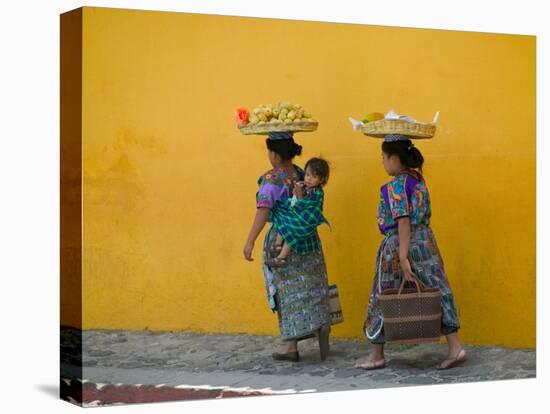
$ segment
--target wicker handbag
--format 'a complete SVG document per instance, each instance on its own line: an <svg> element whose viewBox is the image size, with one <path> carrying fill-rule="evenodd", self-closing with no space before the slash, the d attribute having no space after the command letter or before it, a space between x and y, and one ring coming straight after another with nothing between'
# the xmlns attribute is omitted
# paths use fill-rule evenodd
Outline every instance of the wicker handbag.
<svg viewBox="0 0 550 414"><path fill-rule="evenodd" d="M409 344L431 342L439 342L441 334L441 293L439 289L426 287L418 278L413 282L417 288L404 288L406 281L404 277L399 289L386 289L379 294L379 301L383 316L386 344Z"/></svg>
<svg viewBox="0 0 550 414"><path fill-rule="evenodd" d="M331 323L333 325L340 323L344 321L343 315L339 299L339 295L338 290L336 285L329 285L329 308Z"/></svg>

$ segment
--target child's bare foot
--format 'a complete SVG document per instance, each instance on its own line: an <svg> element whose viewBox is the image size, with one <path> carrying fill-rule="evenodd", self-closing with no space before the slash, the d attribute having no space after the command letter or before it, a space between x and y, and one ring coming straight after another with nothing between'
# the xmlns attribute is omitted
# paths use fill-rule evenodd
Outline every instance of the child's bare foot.
<svg viewBox="0 0 550 414"><path fill-rule="evenodd" d="M275 244L271 246L270 249L271 252L275 252L279 253L282 250L283 246L281 245Z"/></svg>
<svg viewBox="0 0 550 414"><path fill-rule="evenodd" d="M287 265L287 261L286 258L280 257L276 257L266 261L266 264L270 267L283 267Z"/></svg>

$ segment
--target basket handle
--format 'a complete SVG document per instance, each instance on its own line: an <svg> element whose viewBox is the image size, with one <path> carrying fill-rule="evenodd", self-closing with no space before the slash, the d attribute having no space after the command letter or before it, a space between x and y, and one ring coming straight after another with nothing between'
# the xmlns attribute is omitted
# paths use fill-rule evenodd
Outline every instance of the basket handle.
<svg viewBox="0 0 550 414"><path fill-rule="evenodd" d="M422 288L426 289L428 287L416 276L412 278L415 279L411 282L414 283L416 286L418 294L419 293L421 293ZM403 277L398 293L399 296L401 294L403 289L406 282L407 281L405 277Z"/></svg>

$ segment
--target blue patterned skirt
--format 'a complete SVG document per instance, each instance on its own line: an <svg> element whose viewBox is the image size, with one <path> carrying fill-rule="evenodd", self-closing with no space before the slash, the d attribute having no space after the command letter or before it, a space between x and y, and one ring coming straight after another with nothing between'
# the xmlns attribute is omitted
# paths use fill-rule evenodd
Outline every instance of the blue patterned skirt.
<svg viewBox="0 0 550 414"><path fill-rule="evenodd" d="M409 250L409 259L413 271L422 282L429 287L438 287L441 291L442 334L447 335L457 331L460 326L453 296L448 280L445 273L443 261L433 233L429 226L412 226ZM378 344L385 343L383 320L378 298L379 291L391 288L399 288L403 275L399 262L399 241L396 228L390 232L383 241L378 251L376 262L375 275L367 309L364 325L364 332L371 343Z"/></svg>
<svg viewBox="0 0 550 414"><path fill-rule="evenodd" d="M267 259L271 257L270 247L274 245L278 234L275 228L271 226L264 240L263 257L263 270L269 303L272 310L277 311L280 331L283 340L298 340L310 337L322 326L330 322L327 275L323 252L320 242L318 250L302 255L292 252L288 255L286 267L269 268L265 263Z"/></svg>

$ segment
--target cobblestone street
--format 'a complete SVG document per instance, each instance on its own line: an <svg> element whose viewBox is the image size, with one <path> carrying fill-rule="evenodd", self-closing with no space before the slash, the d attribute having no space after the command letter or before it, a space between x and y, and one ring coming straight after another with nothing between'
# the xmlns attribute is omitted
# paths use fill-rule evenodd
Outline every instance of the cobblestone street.
<svg viewBox="0 0 550 414"><path fill-rule="evenodd" d="M83 400L89 405L208 398L221 398L245 395L268 395L307 392L383 388L416 385L531 378L536 376L535 350L477 346L465 346L468 358L464 365L445 371L436 370L438 364L446 357L446 344L398 345L386 347L386 368L369 372L354 368L354 361L368 353L368 341L331 339L331 351L328 359L321 363L316 339L308 339L299 343L300 363L272 361L271 353L280 349L281 341L276 337L269 336L117 331L96 330L83 332L83 369L81 378L77 366L79 335L67 328L62 334L62 391L70 395L80 380L85 383Z"/></svg>

